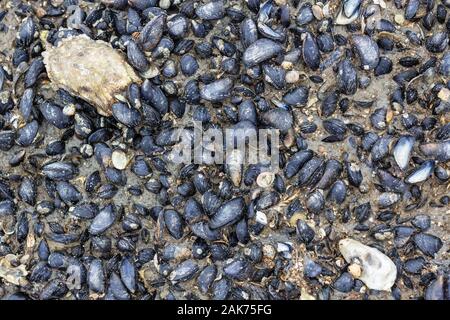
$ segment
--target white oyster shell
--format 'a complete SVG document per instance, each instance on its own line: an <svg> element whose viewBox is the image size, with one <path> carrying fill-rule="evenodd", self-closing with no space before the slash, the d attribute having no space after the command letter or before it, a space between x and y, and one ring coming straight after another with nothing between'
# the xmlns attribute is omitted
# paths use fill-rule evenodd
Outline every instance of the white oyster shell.
<svg viewBox="0 0 450 320"><path fill-rule="evenodd" d="M84 35L64 39L55 47L51 47L42 53L48 76L52 82L56 87L64 89L73 95L82 98L96 107L98 112L102 115L111 115L111 106L115 99L114 96L126 88L133 82L140 83L141 80L130 65L129 65L121 54L107 43L99 40L95 41Z"/></svg>
<svg viewBox="0 0 450 320"><path fill-rule="evenodd" d="M362 270L361 271L361 275L357 278L365 283L366 286L370 289L386 291L390 291L391 287L393 286L397 276L397 269L394 263L385 254L374 248L365 245L355 240L348 238L339 241L339 250L349 264L355 260L355 258L360 261Z"/></svg>

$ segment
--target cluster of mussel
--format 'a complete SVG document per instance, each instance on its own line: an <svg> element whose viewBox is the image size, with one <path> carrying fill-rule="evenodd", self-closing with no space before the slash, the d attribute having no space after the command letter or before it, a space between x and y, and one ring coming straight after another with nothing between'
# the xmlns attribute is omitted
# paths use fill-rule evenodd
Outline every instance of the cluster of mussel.
<svg viewBox="0 0 450 320"><path fill-rule="evenodd" d="M336 245L340 237L355 237L385 253L395 263L398 273L391 298L449 299L448 261L442 255L447 243L434 233L429 211L446 218L450 198L445 191L449 181L450 137L450 54L449 50L450 0L241 1L113 0L96 1L62 0L24 2L9 0L9 14L21 18L11 58L3 61L0 68L0 147L3 164L0 177L0 294L6 299L322 299L336 298L342 293L365 299L384 293L368 289L348 271ZM106 42L124 55L143 81L131 84L111 107L110 115L99 115L93 106L60 88L51 98L45 90L48 83L42 54L48 46L57 46L62 39L82 35ZM241 166L189 164L174 166L167 156L177 142L173 131L188 118L202 122L204 128L274 128L280 130L280 170L276 171L264 163ZM364 94L377 85L375 92L387 100Z"/></svg>

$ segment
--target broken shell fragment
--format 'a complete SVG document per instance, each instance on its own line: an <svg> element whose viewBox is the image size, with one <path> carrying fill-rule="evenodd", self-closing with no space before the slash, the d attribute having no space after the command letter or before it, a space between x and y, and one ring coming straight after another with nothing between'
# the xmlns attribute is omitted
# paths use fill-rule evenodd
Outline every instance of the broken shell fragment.
<svg viewBox="0 0 450 320"><path fill-rule="evenodd" d="M11 264L6 258L2 258L0 261L0 279L3 279L3 281L11 283L15 285L26 285L27 283L26 277L28 273L25 267L26 266L22 264L16 267L11 266Z"/></svg>
<svg viewBox="0 0 450 320"><path fill-rule="evenodd" d="M86 36L82 36L72 37L61 40L57 47L48 48L43 54L45 64L49 78L56 87L64 89L70 93L83 99L92 104L96 107L99 114L106 116L111 115L111 106L115 99L114 96L124 89L133 82L140 83L141 81L131 66L127 63L122 55L111 47L108 43L99 40L95 41Z"/></svg>
<svg viewBox="0 0 450 320"><path fill-rule="evenodd" d="M348 238L340 240L339 245L339 250L348 263L359 263L361 267L360 275L357 278L364 282L366 286L370 289L388 291L393 286L397 276L397 269L394 263L385 255L377 249L367 246L355 240ZM355 271L354 276L359 275Z"/></svg>

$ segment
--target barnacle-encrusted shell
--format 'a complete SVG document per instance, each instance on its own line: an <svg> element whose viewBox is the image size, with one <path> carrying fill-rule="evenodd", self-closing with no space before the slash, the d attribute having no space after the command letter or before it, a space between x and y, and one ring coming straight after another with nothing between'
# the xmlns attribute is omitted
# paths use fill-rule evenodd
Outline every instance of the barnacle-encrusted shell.
<svg viewBox="0 0 450 320"><path fill-rule="evenodd" d="M54 85L64 89L72 94L81 98L94 105L99 113L107 116L111 115L111 106L114 101L114 95L127 87L130 83L135 82L140 83L141 81L133 69L126 61L119 52L113 49L108 43L99 40L95 41L84 35L80 36L67 38L62 40L57 47L48 48L43 54L48 76Z"/></svg>

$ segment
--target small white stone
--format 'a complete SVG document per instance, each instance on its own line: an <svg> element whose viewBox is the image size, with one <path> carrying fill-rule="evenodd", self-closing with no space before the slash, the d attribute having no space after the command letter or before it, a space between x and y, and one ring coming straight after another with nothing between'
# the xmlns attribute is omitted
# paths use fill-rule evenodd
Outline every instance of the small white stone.
<svg viewBox="0 0 450 320"><path fill-rule="evenodd" d="M450 102L450 90L444 87L444 88L441 89L438 94L438 98L444 101L445 102Z"/></svg>
<svg viewBox="0 0 450 320"><path fill-rule="evenodd" d="M325 229L321 228L318 230L318 233L321 239L325 238L326 237L326 233Z"/></svg>
<svg viewBox="0 0 450 320"><path fill-rule="evenodd" d="M307 292L307 290L303 287L302 286L301 291L300 300L316 300L316 298L314 296Z"/></svg>
<svg viewBox="0 0 450 320"><path fill-rule="evenodd" d="M264 257L268 258L268 259L272 260L274 259L276 255L276 251L274 247L271 245L268 244L264 245L262 249Z"/></svg>
<svg viewBox="0 0 450 320"><path fill-rule="evenodd" d="M299 81L300 77L300 73L298 71L294 70L291 70L287 72L285 78L287 83L295 83Z"/></svg>
<svg viewBox="0 0 450 320"><path fill-rule="evenodd" d="M384 0L373 0L373 3L380 6L381 8L386 9L386 2L385 4Z"/></svg>
<svg viewBox="0 0 450 320"><path fill-rule="evenodd" d="M74 116L76 111L76 109L75 105L71 104L67 105L63 108L63 114L67 116Z"/></svg>
<svg viewBox="0 0 450 320"><path fill-rule="evenodd" d="M399 25L403 25L405 21L405 19L403 15L404 14L396 14L394 17L394 21Z"/></svg>
<svg viewBox="0 0 450 320"><path fill-rule="evenodd" d="M360 277L362 272L360 264L354 263L350 265L349 264L348 271L354 278L358 278Z"/></svg>
<svg viewBox="0 0 450 320"><path fill-rule="evenodd" d="M169 0L160 0L159 3L159 7L162 9L168 9L170 7L171 3L171 1Z"/></svg>
<svg viewBox="0 0 450 320"><path fill-rule="evenodd" d="M281 65L283 69L287 70L291 70L293 67L293 63L289 61L283 61Z"/></svg>
<svg viewBox="0 0 450 320"><path fill-rule="evenodd" d="M318 20L322 20L324 17L323 8L318 5L314 5L312 6L312 10L314 17Z"/></svg>
<svg viewBox="0 0 450 320"><path fill-rule="evenodd" d="M118 149L113 151L111 158L112 163L114 167L115 168L119 170L124 170L126 167L128 163L128 159L124 151Z"/></svg>

